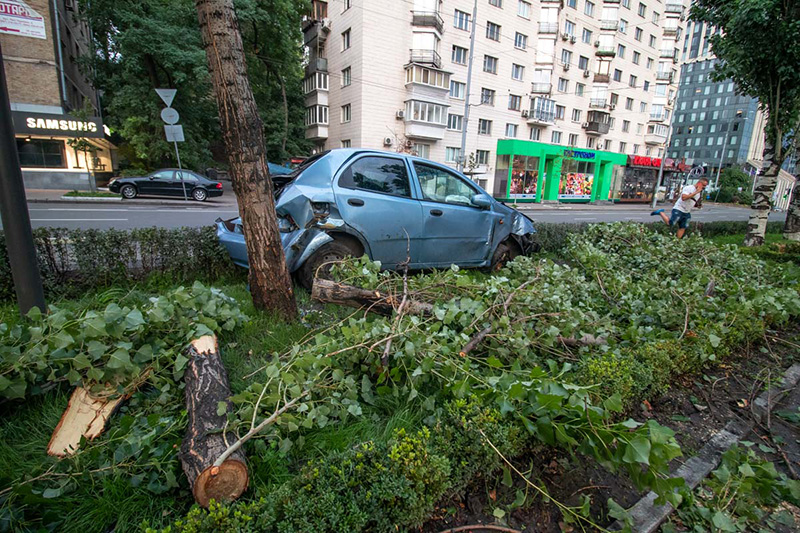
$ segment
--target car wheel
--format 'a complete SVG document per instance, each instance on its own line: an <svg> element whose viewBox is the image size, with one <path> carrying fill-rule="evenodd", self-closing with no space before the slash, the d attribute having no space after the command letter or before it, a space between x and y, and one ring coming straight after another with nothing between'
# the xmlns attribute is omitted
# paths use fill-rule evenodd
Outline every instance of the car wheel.
<svg viewBox="0 0 800 533"><path fill-rule="evenodd" d="M496 272L504 267L515 258L521 254L516 244L505 240L504 242L500 243L494 252L490 268L492 272Z"/></svg>
<svg viewBox="0 0 800 533"><path fill-rule="evenodd" d="M122 197L126 199L134 199L137 195L137 190L133 185L127 184L123 185L120 191Z"/></svg>
<svg viewBox="0 0 800 533"><path fill-rule="evenodd" d="M298 280L304 288L311 290L315 276L324 279L329 279L331 268L333 264L340 261L349 256L357 256L361 254L354 244L344 240L335 240L321 246L318 250L311 255L300 268L298 272Z"/></svg>
<svg viewBox="0 0 800 533"><path fill-rule="evenodd" d="M201 202L205 201L207 198L207 192L203 189L197 188L192 191L192 196L194 200Z"/></svg>

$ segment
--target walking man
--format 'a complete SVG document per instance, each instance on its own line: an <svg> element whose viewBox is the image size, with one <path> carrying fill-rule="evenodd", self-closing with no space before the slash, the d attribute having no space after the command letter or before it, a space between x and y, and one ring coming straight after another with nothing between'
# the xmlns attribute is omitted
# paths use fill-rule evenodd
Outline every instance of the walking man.
<svg viewBox="0 0 800 533"><path fill-rule="evenodd" d="M710 181L706 178L702 176L695 185L688 185L683 188L679 198L674 205L671 214L668 218L663 209L658 209L652 212L651 216L659 215L664 222L670 226L678 225L677 238L680 239L683 237L691 219L691 212L693 208L697 207L698 209L702 207L702 195L703 191Z"/></svg>

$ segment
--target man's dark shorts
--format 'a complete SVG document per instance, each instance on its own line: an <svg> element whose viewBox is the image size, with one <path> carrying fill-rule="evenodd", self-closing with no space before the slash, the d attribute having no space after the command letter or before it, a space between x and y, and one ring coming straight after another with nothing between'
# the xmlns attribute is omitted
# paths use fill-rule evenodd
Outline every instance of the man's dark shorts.
<svg viewBox="0 0 800 533"><path fill-rule="evenodd" d="M678 228L687 229L691 218L691 214L683 212L677 209L672 209L671 216L669 221L669 225L672 226L677 224Z"/></svg>

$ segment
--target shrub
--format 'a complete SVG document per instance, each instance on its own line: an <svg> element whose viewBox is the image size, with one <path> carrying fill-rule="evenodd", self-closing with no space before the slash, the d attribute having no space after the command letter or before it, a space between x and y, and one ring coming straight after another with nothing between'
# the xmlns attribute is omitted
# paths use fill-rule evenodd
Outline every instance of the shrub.
<svg viewBox="0 0 800 533"><path fill-rule="evenodd" d="M39 267L46 295L50 297L78 295L88 290L146 280L165 279L170 285L198 281L209 282L238 274L225 249L219 244L213 227L167 229L154 227L129 230L72 230L61 228L37 228L33 233ZM14 289L4 238L0 234L0 301L13 299Z"/></svg>

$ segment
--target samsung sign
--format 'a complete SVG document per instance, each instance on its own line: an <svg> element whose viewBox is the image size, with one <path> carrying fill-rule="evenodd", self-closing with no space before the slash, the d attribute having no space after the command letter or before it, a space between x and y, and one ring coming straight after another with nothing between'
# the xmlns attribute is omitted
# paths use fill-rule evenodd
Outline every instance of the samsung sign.
<svg viewBox="0 0 800 533"><path fill-rule="evenodd" d="M12 116L16 135L41 135L67 137L103 138L104 134L101 120L97 117L92 117L86 120L80 120L71 116L13 111Z"/></svg>

